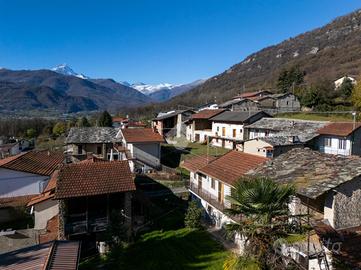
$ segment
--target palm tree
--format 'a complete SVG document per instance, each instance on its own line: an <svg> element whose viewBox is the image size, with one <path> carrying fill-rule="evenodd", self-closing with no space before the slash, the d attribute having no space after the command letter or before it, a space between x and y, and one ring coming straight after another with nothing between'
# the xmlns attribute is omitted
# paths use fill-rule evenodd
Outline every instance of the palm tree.
<svg viewBox="0 0 361 270"><path fill-rule="evenodd" d="M256 259L260 265L260 269L269 269L269 265L276 265L279 261L273 249L273 243L278 239L287 235L286 225L287 223L288 205L289 199L295 192L294 186L288 185L280 185L268 178L264 177L242 177L236 184L233 189L231 195L226 198L232 203L232 208L225 210L228 214L236 216L241 216L240 223L228 224L227 229L232 233L238 233L245 238L247 247L244 256L253 260Z"/></svg>

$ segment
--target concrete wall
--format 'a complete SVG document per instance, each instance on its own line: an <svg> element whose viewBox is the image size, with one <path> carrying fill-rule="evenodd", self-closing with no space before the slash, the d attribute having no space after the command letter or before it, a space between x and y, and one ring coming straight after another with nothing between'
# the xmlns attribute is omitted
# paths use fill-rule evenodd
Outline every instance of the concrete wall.
<svg viewBox="0 0 361 270"><path fill-rule="evenodd" d="M156 167L160 165L161 152L161 148L160 143L149 143L135 144L131 144L129 143L127 147L130 149L135 158L148 164L148 165Z"/></svg>
<svg viewBox="0 0 361 270"><path fill-rule="evenodd" d="M59 210L58 201L49 199L49 200L44 201L34 205L34 216L35 220L34 229L45 229L49 220L59 213Z"/></svg>
<svg viewBox="0 0 361 270"><path fill-rule="evenodd" d="M0 198L5 197L12 197L28 195L36 194L40 194L43 190L47 181L49 178L48 176L44 176L28 173L6 169L4 168L0 168Z"/></svg>
<svg viewBox="0 0 361 270"><path fill-rule="evenodd" d="M251 140L244 142L244 152L247 153L256 155L264 157L267 157L267 150L264 148L269 147L273 148L271 147L273 146L261 140L254 139L252 140Z"/></svg>

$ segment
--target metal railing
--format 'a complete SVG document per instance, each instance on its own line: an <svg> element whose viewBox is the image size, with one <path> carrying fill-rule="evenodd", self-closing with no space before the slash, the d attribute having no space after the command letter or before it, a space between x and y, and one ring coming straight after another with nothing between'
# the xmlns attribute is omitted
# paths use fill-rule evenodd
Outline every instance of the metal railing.
<svg viewBox="0 0 361 270"><path fill-rule="evenodd" d="M226 206L224 202L220 201L218 197L214 195L202 188L195 184L191 182L190 182L189 186L189 190L196 194L197 195L201 198L209 203L215 207L219 210L223 212L225 209L230 208L230 204Z"/></svg>

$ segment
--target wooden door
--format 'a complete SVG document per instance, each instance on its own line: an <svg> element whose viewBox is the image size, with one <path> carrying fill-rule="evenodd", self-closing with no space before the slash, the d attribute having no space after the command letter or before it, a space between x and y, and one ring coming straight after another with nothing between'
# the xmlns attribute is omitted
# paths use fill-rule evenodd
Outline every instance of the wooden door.
<svg viewBox="0 0 361 270"><path fill-rule="evenodd" d="M224 200L224 186L222 182L218 181L218 201L223 204Z"/></svg>
<svg viewBox="0 0 361 270"><path fill-rule="evenodd" d="M226 136L226 128L224 127L222 127L222 135L223 137Z"/></svg>

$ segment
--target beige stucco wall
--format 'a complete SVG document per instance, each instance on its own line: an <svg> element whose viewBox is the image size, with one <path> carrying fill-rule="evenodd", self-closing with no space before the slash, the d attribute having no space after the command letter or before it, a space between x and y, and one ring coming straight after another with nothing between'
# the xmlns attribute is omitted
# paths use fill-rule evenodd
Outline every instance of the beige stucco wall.
<svg viewBox="0 0 361 270"><path fill-rule="evenodd" d="M54 200L49 199L49 200L44 201L34 205L34 214L35 220L34 229L40 230L41 229L45 229L48 221L49 220L53 217L59 213L58 201Z"/></svg>
<svg viewBox="0 0 361 270"><path fill-rule="evenodd" d="M261 140L253 139L255 140L251 140L244 142L244 152L247 153L256 155L264 157L266 157L267 153L265 147L272 147L271 145Z"/></svg>

